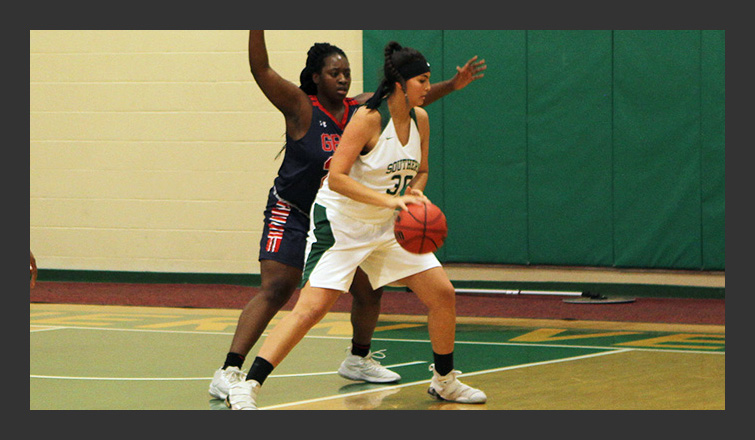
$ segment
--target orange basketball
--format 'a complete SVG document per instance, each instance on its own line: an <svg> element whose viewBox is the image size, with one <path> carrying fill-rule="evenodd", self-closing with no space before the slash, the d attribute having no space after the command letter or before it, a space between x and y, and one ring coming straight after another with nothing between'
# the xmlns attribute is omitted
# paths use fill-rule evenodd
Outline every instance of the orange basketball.
<svg viewBox="0 0 755 440"><path fill-rule="evenodd" d="M408 211L400 211L395 221L394 228L394 233L397 241L403 248L412 253L421 254L433 252L442 246L447 236L448 231L446 218L440 208L430 202L421 204L407 204Z"/></svg>

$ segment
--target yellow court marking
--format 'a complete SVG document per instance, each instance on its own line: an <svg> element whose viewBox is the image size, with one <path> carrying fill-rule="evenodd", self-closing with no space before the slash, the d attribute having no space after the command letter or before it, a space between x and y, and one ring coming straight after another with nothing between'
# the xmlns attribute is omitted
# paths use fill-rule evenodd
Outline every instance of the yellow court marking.
<svg viewBox="0 0 755 440"><path fill-rule="evenodd" d="M725 396L725 326L699 326L640 323L494 318L459 318L466 340L458 341L459 352L476 353L465 362L476 367L464 368L463 381L487 391L489 403L473 407L436 401L427 397L428 363L433 361L416 348L430 346L425 330L412 330L426 325L427 316L383 315L374 339L380 348L388 348L391 361L382 363L389 368L400 367L403 382L378 386L348 381L335 373L351 334L349 313L329 313L323 321L273 374L259 402L263 409L640 409L724 408ZM30 304L30 409L217 409L219 400L208 398L207 389L213 372L220 366L242 310L48 304ZM279 312L272 325L289 312ZM624 344L624 338L640 338ZM114 397L103 403L102 396ZM144 396L159 396L145 401Z"/></svg>
<svg viewBox="0 0 755 440"><path fill-rule="evenodd" d="M717 325L648 323L604 321L516 318L476 317L458 316L457 324L494 325L512 327L548 328L569 329L583 329L636 332L651 331L681 333L696 333L725 334L725 325ZM127 317L140 316L175 316L184 317L200 316L204 319L218 318L215 323L221 322L220 318L228 319L235 325L242 310L226 309L177 308L160 307L60 304L30 303L30 316L34 324L44 324L43 318L53 320L61 313L91 312L98 309L114 315L122 314ZM428 317L421 315L380 314L380 320L396 323L426 324ZM335 321L348 321L351 314L342 312L330 312L322 322ZM271 323L272 326L289 311L280 311Z"/></svg>

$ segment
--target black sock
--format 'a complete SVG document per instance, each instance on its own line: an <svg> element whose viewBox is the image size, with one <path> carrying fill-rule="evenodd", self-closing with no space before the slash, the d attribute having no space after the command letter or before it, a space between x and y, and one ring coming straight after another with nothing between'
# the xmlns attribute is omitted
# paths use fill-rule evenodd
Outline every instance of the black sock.
<svg viewBox="0 0 755 440"><path fill-rule="evenodd" d="M435 367L434 365L435 370L439 375L444 376L451 372L454 366L453 356L453 352L448 354L440 355L434 352L433 353Z"/></svg>
<svg viewBox="0 0 755 440"><path fill-rule="evenodd" d="M222 368L223 369L230 367L234 367L241 368L246 357L237 353L229 352L227 355L226 360Z"/></svg>
<svg viewBox="0 0 755 440"><path fill-rule="evenodd" d="M358 344L352 339L351 354L354 355L362 357L366 357L369 353L371 344L364 345Z"/></svg>
<svg viewBox="0 0 755 440"><path fill-rule="evenodd" d="M256 357L247 375L247 380L255 380L262 385L267 377L272 371L274 367L271 363L264 359L260 357Z"/></svg>

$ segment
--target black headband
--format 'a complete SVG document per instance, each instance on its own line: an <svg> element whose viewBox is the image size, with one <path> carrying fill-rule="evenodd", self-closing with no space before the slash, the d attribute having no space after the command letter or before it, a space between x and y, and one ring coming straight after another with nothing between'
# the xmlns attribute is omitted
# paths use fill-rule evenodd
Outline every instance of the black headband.
<svg viewBox="0 0 755 440"><path fill-rule="evenodd" d="M417 76L425 73L430 72L430 65L425 60L421 60L417 59L403 65L397 69L400 75L406 80L410 79Z"/></svg>

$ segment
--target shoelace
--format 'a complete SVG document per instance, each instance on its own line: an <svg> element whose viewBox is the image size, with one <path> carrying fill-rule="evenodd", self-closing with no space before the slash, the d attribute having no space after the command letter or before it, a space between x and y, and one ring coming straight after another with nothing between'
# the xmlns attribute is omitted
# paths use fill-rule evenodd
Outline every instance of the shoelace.
<svg viewBox="0 0 755 440"><path fill-rule="evenodd" d="M381 363L376 360L379 359L383 359L386 357L385 353L385 349L384 349L373 352L369 352L368 355L363 358L363 362L367 364L373 368L377 368L381 367Z"/></svg>
<svg viewBox="0 0 755 440"><path fill-rule="evenodd" d="M445 387L442 391L441 397L448 400L455 400L464 395L477 393L481 391L459 381L457 377L463 373L458 370L453 370L447 375L442 377L448 377L442 383ZM430 364L429 371L435 371L434 364ZM436 390L439 394L442 390Z"/></svg>
<svg viewBox="0 0 755 440"><path fill-rule="evenodd" d="M368 353L368 355L364 358L367 359L373 359L371 358L378 359L383 359L386 357L385 353L386 349L382 349L377 351Z"/></svg>
<svg viewBox="0 0 755 440"><path fill-rule="evenodd" d="M225 372L226 378L229 382L233 383L234 381L241 382L239 381L244 381L246 378L246 373L243 371L239 369L240 370L232 369L234 370L226 369Z"/></svg>
<svg viewBox="0 0 755 440"><path fill-rule="evenodd" d="M363 357L364 360L369 361L371 360L378 363L375 359L383 359L386 357L385 353L386 349L382 349L374 352L368 352L367 356ZM351 347L352 346L348 346L345 351L350 354Z"/></svg>
<svg viewBox="0 0 755 440"><path fill-rule="evenodd" d="M465 385L458 381L457 377L463 373L459 370L453 370L444 376L438 376L446 378L442 382L444 385L449 387L449 389L457 390L460 385L461 389L462 387L472 388ZM431 364L428 371L435 371L435 364Z"/></svg>

